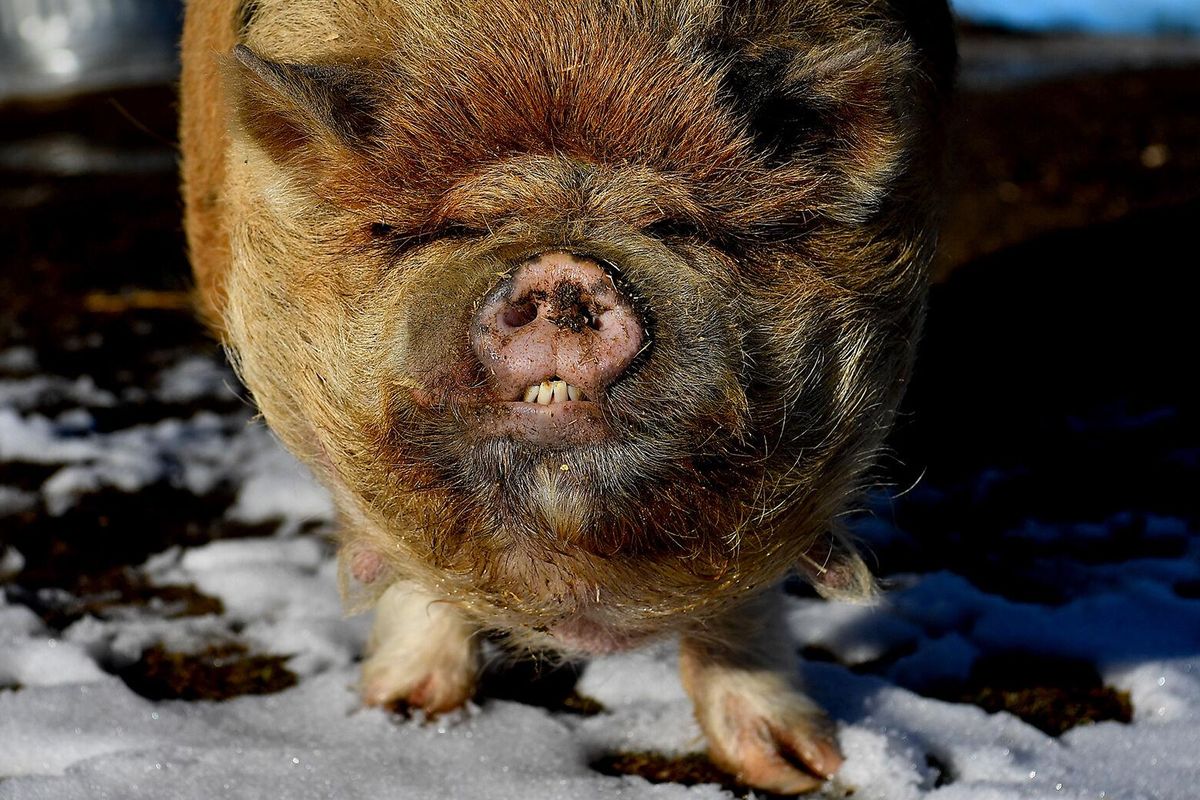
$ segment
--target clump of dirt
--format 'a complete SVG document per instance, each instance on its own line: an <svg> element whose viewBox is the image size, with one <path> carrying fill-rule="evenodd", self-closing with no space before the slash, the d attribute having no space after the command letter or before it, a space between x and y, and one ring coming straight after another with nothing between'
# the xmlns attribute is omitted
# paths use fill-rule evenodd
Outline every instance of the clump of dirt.
<svg viewBox="0 0 1200 800"><path fill-rule="evenodd" d="M245 695L260 695L278 693L296 685L298 677L285 666L288 656L251 654L244 644L231 643L211 646L197 653L181 653L168 650L160 644L146 650L136 662L115 672L136 693L151 700L222 701Z"/></svg>
<svg viewBox="0 0 1200 800"><path fill-rule="evenodd" d="M715 766L706 755L699 753L688 754L680 756L668 756L652 752L639 751L610 754L594 761L589 766L602 774L612 776L635 775L643 778L652 783L674 783L690 786L704 784L716 784L740 798L748 798L752 790L742 785L732 776ZM760 798L773 796L755 791L754 796Z"/></svg>
<svg viewBox="0 0 1200 800"><path fill-rule="evenodd" d="M566 328L575 333L579 333L586 327L596 328L596 323L589 306L588 300L584 297L582 288L577 283L562 281L553 292L553 311L549 317L550 321L560 328Z"/></svg>
<svg viewBox="0 0 1200 800"><path fill-rule="evenodd" d="M977 705L990 713L1006 711L1048 734L1057 737L1074 727L1106 721L1129 723L1132 719L1133 707L1129 694L1104 685L1095 669L1085 662L1022 652L987 655L977 661L965 683L958 686L945 686L929 693L940 699Z"/></svg>

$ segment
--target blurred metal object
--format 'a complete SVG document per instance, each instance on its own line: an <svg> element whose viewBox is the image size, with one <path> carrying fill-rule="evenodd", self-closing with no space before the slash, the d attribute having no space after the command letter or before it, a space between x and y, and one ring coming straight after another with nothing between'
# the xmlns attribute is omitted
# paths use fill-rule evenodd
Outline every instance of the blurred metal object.
<svg viewBox="0 0 1200 800"><path fill-rule="evenodd" d="M16 99L39 99L101 89L172 81L178 69L177 44L181 28L183 0L0 0L0 101Z"/></svg>

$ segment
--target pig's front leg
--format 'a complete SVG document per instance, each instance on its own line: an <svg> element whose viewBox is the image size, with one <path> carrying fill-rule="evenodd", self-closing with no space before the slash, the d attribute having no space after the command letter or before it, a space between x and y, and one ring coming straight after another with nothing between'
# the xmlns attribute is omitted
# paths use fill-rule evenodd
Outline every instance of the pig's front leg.
<svg viewBox="0 0 1200 800"><path fill-rule="evenodd" d="M814 790L837 771L843 761L829 719L797 686L793 643L781 623L778 592L774 592L687 636L682 640L680 666L684 685L694 704L697 720L707 737L711 760L749 786L781 794L795 794Z"/></svg>
<svg viewBox="0 0 1200 800"><path fill-rule="evenodd" d="M470 624L457 608L426 593L411 583L401 582L391 586L379 600L362 672L361 694L366 705L400 706L433 714L448 711L463 705L473 695L479 671L479 652L475 627Z"/></svg>

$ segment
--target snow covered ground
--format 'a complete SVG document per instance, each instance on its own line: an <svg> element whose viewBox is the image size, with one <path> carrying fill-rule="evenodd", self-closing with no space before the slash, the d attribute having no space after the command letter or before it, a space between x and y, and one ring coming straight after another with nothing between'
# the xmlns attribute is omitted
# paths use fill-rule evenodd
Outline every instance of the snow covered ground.
<svg viewBox="0 0 1200 800"><path fill-rule="evenodd" d="M44 375L32 350L8 349L0 358L0 532L0 578L14 579L0 605L0 798L64 800L110 798L719 798L731 794L716 784L651 783L639 776L603 774L592 766L615 753L655 753L671 758L703 749L668 645L598 660L586 668L575 689L601 711L485 696L462 713L427 723L360 707L355 691L356 663L367 630L365 618L343 619L336 589L328 500L233 395L234 379L214 356L182 355L147 389L101 390L89 379ZM1179 518L1150 517L1142 535L1182 544L1134 561L1066 564L1069 599L1056 603L1018 602L983 590L952 570L899 574L878 606L832 605L798 594L789 598L791 626L806 656L801 677L837 720L847 763L825 796L886 800L1006 800L1010 798L1196 800L1200 764L1200 538ZM1006 711L988 714L966 689L995 654L1006 654L991 679L1067 664L1095 668L1092 694L1132 721L1054 722L1065 710L1050 709L1052 735ZM79 534L89 500L124 494L169 506L187 494L219 505L206 529L157 551L152 537L122 580L66 588L55 561L105 553L171 516L170 507L151 507ZM1102 525L1029 524L1012 535L1033 543L1081 538L1099 547L1129 526L1119 516ZM96 423L98 413L126 402L154 402L161 420L116 427ZM862 521L860 531L872 549L904 548L907 535L888 522L885 511ZM191 687L171 684L172 665L202 665ZM29 528L71 543L58 557L30 536ZM267 694L242 694L259 676ZM225 700L160 698L231 695ZM1070 697L1050 693L1051 706Z"/></svg>

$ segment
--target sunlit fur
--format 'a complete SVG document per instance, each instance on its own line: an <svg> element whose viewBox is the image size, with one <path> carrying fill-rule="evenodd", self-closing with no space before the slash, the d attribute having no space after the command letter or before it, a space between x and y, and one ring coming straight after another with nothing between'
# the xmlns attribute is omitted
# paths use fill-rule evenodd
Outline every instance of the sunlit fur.
<svg viewBox="0 0 1200 800"><path fill-rule="evenodd" d="M203 306L272 428L332 488L342 517L345 552L378 551L390 575L454 603L482 627L511 631L519 643L553 645L544 630L581 608L614 627L640 632L692 628L801 568L832 590L861 591L867 582L861 561L833 537L835 519L851 502L891 422L908 374L932 248L938 117L948 64L933 40L910 37L902 12L943 18L945 4L870 0L718 1L664 0L191 0L184 44L183 144L189 239ZM603 444L556 451L486 436L477 424L479 404L492 399L467 328L480 298L525 259L553 249L583 254L614 270L645 316L649 346L601 401L613 437Z"/></svg>

